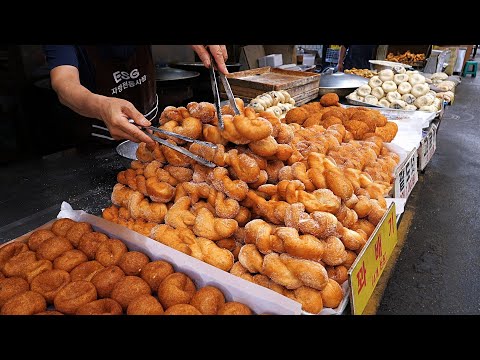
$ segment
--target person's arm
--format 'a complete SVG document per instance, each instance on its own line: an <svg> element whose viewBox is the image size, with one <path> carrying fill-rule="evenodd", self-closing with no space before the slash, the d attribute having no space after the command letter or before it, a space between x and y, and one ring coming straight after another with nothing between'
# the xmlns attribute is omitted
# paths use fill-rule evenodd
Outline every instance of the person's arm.
<svg viewBox="0 0 480 360"><path fill-rule="evenodd" d="M93 93L82 85L80 82L78 69L74 66L70 65L61 65L53 68L50 73L52 87L56 92L61 103L83 116L102 120L106 125L113 138L117 140L122 139L127 139L136 142L141 142L152 143L153 141L142 130L127 121L132 118L138 125L148 126L152 124L129 102L123 99L103 96Z"/></svg>
<svg viewBox="0 0 480 360"><path fill-rule="evenodd" d="M228 58L227 50L225 45L209 45L203 46L205 45L191 45L193 50L196 52L200 59L207 68L211 67L210 54L211 53L215 61L218 70L224 74L228 74L228 71L225 62ZM206 47L206 46L208 46L208 51Z"/></svg>
<svg viewBox="0 0 480 360"><path fill-rule="evenodd" d="M346 51L346 47L343 45L341 45L339 55L338 65L337 68L339 72L343 72L344 65L343 64L345 57Z"/></svg>

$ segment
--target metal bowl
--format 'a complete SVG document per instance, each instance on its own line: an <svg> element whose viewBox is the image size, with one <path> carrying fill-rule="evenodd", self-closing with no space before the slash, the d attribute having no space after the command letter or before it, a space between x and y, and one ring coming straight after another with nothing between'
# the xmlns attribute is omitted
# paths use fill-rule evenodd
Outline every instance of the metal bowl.
<svg viewBox="0 0 480 360"><path fill-rule="evenodd" d="M346 74L342 72L338 72L331 74L323 74L320 76L319 91L319 95L321 96L327 93L336 93L340 97L344 97L362 85L367 84L369 80L361 76L356 75L352 74Z"/></svg>
<svg viewBox="0 0 480 360"><path fill-rule="evenodd" d="M131 160L137 160L136 153L139 144L131 141L127 140L117 145L116 149L117 153L123 157L123 158ZM128 161L128 166L130 165L130 161Z"/></svg>

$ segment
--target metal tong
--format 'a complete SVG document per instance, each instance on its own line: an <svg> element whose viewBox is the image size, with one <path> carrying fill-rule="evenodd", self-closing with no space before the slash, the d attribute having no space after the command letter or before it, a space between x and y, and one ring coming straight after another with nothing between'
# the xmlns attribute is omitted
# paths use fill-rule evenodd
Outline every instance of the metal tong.
<svg viewBox="0 0 480 360"><path fill-rule="evenodd" d="M210 59L211 65L209 69L210 75L210 79L214 98L214 102L216 109L218 120L218 127L222 130L224 130L224 122L222 117L221 110L220 101L221 103L218 87L217 80L214 67L215 62L212 55L210 53ZM223 73L218 72L220 79L221 80L227 96L231 107L236 115L241 114L237 106L230 86L227 79Z"/></svg>
<svg viewBox="0 0 480 360"><path fill-rule="evenodd" d="M149 137L159 143L168 147L185 155L186 156L191 158L203 165L212 168L216 167L216 164L207 160L201 156L197 155L182 147L171 143L164 139L158 137L154 135L147 131L144 131ZM152 126L143 126L136 124L134 124L146 130L151 130L155 132L161 133L168 136L175 137L188 142L195 143L202 145L215 149L219 148L216 144L191 138L186 136L165 130ZM135 122L132 120L128 120L132 123Z"/></svg>

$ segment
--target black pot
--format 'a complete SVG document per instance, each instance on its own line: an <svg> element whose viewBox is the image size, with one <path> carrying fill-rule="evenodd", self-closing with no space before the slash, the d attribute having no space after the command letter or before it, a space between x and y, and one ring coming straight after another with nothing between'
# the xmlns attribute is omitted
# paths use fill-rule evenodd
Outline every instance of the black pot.
<svg viewBox="0 0 480 360"><path fill-rule="evenodd" d="M193 89L200 75L200 72L188 71L180 69L171 68L167 66L156 66L155 72L156 78L156 90L159 100L159 109L160 113L166 106L182 106L193 100Z"/></svg>

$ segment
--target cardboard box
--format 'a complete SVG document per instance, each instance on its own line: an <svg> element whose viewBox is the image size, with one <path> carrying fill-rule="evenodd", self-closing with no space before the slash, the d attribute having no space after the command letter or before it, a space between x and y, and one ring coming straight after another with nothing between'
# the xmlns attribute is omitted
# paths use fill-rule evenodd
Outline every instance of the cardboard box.
<svg viewBox="0 0 480 360"><path fill-rule="evenodd" d="M264 67L268 66L273 67L277 67L283 64L283 61L282 54L272 54L258 58L258 61L259 67Z"/></svg>
<svg viewBox="0 0 480 360"><path fill-rule="evenodd" d="M436 143L437 125L433 122L428 129L424 130L424 136L421 141L418 150L418 170L423 171L431 159L436 150Z"/></svg>
<svg viewBox="0 0 480 360"><path fill-rule="evenodd" d="M415 148L411 151L410 151L406 158L400 165L397 169L395 173L394 192L394 198L403 198L408 199L411 192L418 180L418 150L419 149Z"/></svg>

